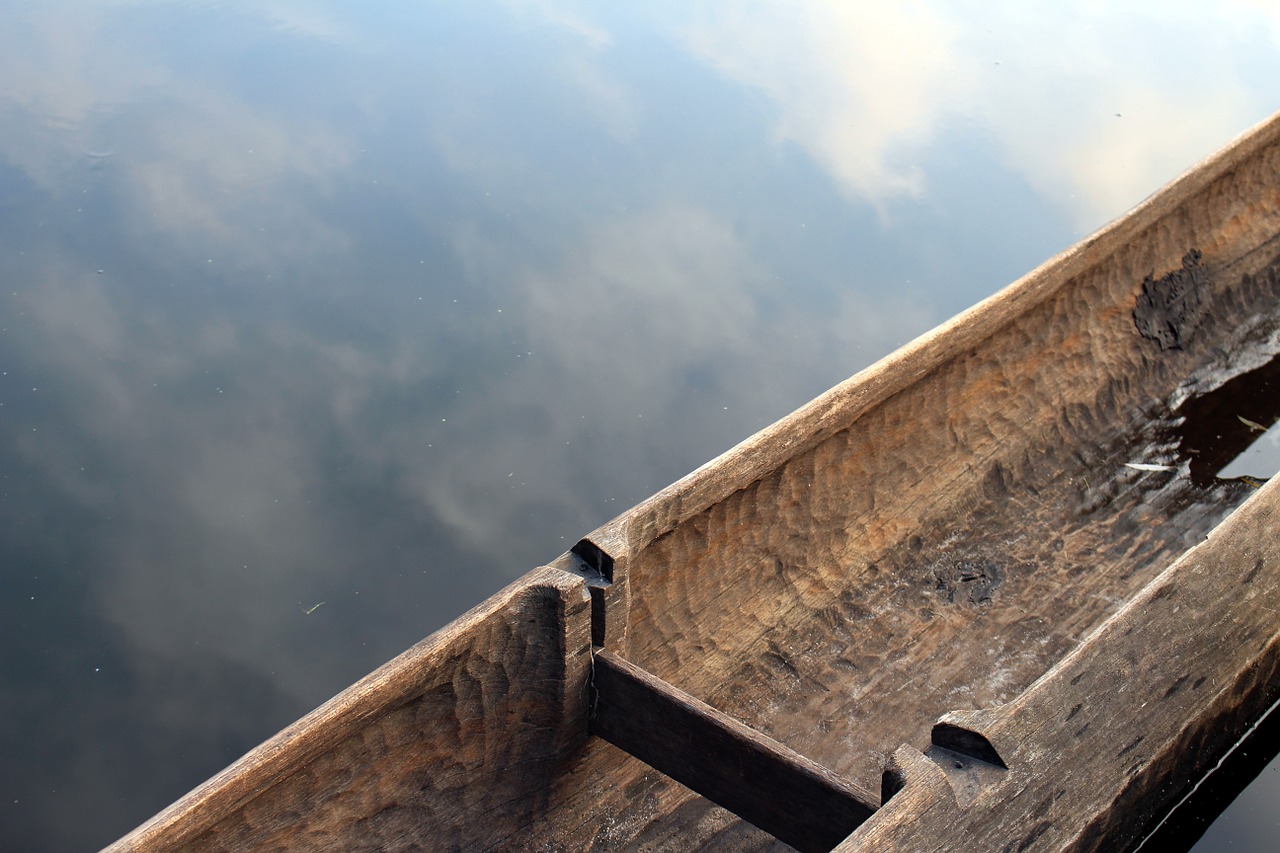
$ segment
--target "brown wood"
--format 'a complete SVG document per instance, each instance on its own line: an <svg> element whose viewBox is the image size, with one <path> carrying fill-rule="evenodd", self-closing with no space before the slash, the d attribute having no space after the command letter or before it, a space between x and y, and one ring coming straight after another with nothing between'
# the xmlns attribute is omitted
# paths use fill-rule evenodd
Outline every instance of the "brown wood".
<svg viewBox="0 0 1280 853"><path fill-rule="evenodd" d="M781 841L587 731L591 642L663 684L792 749L854 787L894 794L840 849L1121 849L1273 699L1278 630L1276 487L1213 476L1250 427L1280 419L1280 394L1266 393L1280 352L1280 117L1273 118L1186 174L1131 212L969 311L849 380L587 536L580 544L305 718L120 842L114 850L505 849L545 851L786 849Z"/></svg>
<svg viewBox="0 0 1280 853"><path fill-rule="evenodd" d="M543 812L550 788L566 759L587 739L586 698L589 667L589 607L579 583L559 572L546 569L534 572L382 668L272 739L111 847L107 851L198 850L202 851L484 849L518 846L523 827ZM485 814L502 815L502 820L478 820Z"/></svg>
<svg viewBox="0 0 1280 853"><path fill-rule="evenodd" d="M603 649L593 655L591 732L799 850L827 852L865 821L879 805L879 798L835 776L830 771Z"/></svg>
<svg viewBox="0 0 1280 853"><path fill-rule="evenodd" d="M867 825L838 850L966 851L1119 850L1147 825L1169 798L1200 778L1273 702L1280 698L1280 566L1280 481L1269 485L1170 568L1036 684L1007 705L988 710L947 715L943 723L979 734L1009 764L967 804L954 794L951 769L905 746L894 757L904 786Z"/></svg>

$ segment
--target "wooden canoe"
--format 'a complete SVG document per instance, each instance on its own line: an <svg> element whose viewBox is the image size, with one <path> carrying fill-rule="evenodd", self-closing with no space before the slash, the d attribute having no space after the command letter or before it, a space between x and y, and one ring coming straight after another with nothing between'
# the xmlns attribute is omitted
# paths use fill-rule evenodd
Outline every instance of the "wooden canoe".
<svg viewBox="0 0 1280 853"><path fill-rule="evenodd" d="M1014 851L1124 849L1280 697L1280 483L1214 477L1222 465L1280 416L1280 116L1246 134L1126 215L999 293L835 388L614 520L270 739L107 850L766 850Z"/></svg>

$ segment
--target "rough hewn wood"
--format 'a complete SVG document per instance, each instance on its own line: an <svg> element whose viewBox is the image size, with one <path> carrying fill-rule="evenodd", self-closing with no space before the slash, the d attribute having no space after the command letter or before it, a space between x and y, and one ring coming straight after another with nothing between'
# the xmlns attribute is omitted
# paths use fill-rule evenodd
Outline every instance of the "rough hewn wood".
<svg viewBox="0 0 1280 853"><path fill-rule="evenodd" d="M1171 445L1178 404L1273 355L1280 312L1280 152L1275 121L1210 167L1183 180L1135 214L1059 258L955 323L839 388L595 534L614 547L617 604L630 607L624 629L610 629L609 646L662 678L861 785L875 786L887 756L903 741L925 750L933 721L951 708L992 706L1013 699L1253 492L1244 482L1194 485ZM608 814L613 849L627 848L626 825L639 837L663 820L662 811L695 807L691 797L641 765L618 769L594 755L582 778L606 773L612 781L590 807L567 780L556 801ZM1142 336L1132 317L1145 280L1176 273L1192 248L1201 252L1204 311L1174 350ZM686 849L717 849L724 828L710 820L711 834L686 833ZM1144 472L1125 467L1129 461L1181 464L1183 473ZM555 839L569 850L591 845L583 825ZM621 792L645 790L643 802Z"/></svg>
<svg viewBox="0 0 1280 853"><path fill-rule="evenodd" d="M770 738L764 736L603 649L593 656L593 703L590 731L801 851L827 852L868 818L879 805L879 798L849 783Z"/></svg>
<svg viewBox="0 0 1280 853"><path fill-rule="evenodd" d="M839 850L966 851L1120 850L1134 840L1152 816L1202 774L1280 694L1280 481L1269 484L1210 536L1161 575L1103 627L1028 690L1007 705L990 710L947 715L943 722L982 734L1008 766L971 803L960 804L943 769L906 746L896 760L912 767L901 791Z"/></svg>
<svg viewBox="0 0 1280 853"><path fill-rule="evenodd" d="M547 568L531 574L329 702L251 753L107 850L117 853L128 851L485 850L517 844L524 827L541 817L552 785L568 755L587 738L586 700L589 665L589 605L579 580Z"/></svg>
<svg viewBox="0 0 1280 853"><path fill-rule="evenodd" d="M1126 853L1158 853L1171 850L1191 849L1216 822L1219 816L1254 783L1280 751L1280 714L1273 705L1271 710L1250 730L1208 774L1192 786L1186 795L1171 802L1168 808L1160 810Z"/></svg>
<svg viewBox="0 0 1280 853"><path fill-rule="evenodd" d="M897 793L845 846L883 842L904 849L1091 849L1119 838L1201 768L1271 695L1278 629L1276 488L1213 479L1213 454L1186 424L1233 408L1203 402L1280 354L1280 115L1190 172L1132 212L985 302L848 381L600 529L575 549L293 727L132 835L120 849L166 849L191 840L203 849L341 849L698 850L785 850L781 842L587 731L586 670L590 637L663 681L806 756L854 785ZM1248 410L1247 420L1271 423L1280 412ZM956 707L986 710L944 717Z"/></svg>
<svg viewBox="0 0 1280 853"><path fill-rule="evenodd" d="M630 555L741 489L774 471L781 463L816 446L956 356L973 349L988 347L1010 322L1062 292L1106 275L1106 265L1127 255L1141 267L1137 289L1145 276L1178 270L1187 245L1195 244L1205 253L1228 258L1275 235L1280 224L1280 186L1276 175L1280 118L1278 113L1186 172L1131 211L1038 267L1016 282L922 336L760 432L593 532L589 538L616 559L621 576ZM1087 325L1092 308L1074 319Z"/></svg>

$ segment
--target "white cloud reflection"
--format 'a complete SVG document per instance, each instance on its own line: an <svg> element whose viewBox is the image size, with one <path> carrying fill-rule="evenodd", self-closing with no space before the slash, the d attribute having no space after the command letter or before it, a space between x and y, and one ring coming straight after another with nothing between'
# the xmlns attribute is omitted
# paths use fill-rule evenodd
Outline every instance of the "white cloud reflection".
<svg viewBox="0 0 1280 853"><path fill-rule="evenodd" d="M46 393L75 416L25 435L20 452L79 506L110 520L97 535L94 564L80 568L95 577L101 612L143 651L139 664L163 669L202 649L271 679L283 693L314 697L327 663L303 653L300 666L278 667L261 649L262 637L278 634L300 599L333 586L350 565L341 555L351 544L334 540L333 531L310 500L324 492L324 475L310 449L295 440L300 412L298 375L286 377L281 363L226 369L238 360L223 324L215 317L192 328L182 321L152 322L145 311L131 316L98 276L84 282L72 271L54 268L41 285L17 300L29 322L26 334L57 343L34 352L27 368L48 378Z"/></svg>
<svg viewBox="0 0 1280 853"><path fill-rule="evenodd" d="M0 159L20 168L41 187L62 193L94 182L115 181L125 214L206 250L241 252L241 259L264 263L283 254L301 255L340 244L342 237L308 210L303 192L295 196L279 192L281 183L319 193L352 162L355 152L350 137L313 117L252 103L216 83L183 73L126 38L103 38L102 33L128 31L128 13L148 2L109 2L67 14L59 3L6 12L5 27L0 31L0 116L13 131L0 137ZM317 39L339 26L318 13L290 18L288 4L270 4L258 11L278 29ZM261 232L270 232L270 245L255 259L243 257L246 247L262 244L252 238Z"/></svg>
<svg viewBox="0 0 1280 853"><path fill-rule="evenodd" d="M1280 67L1275 57L1248 45L1262 32L1276 41L1280 16L1272 4L1244 1L1216 4L1193 2L1024 4L1015 2L795 3L775 0L745 6L731 3L705 4L677 34L692 51L725 76L765 94L776 109L775 133L805 150L851 193L881 208L890 200L925 193L930 178L923 167L929 145L943 144L945 129L968 122L993 135L1014 169L1069 212L1080 229L1091 228L1116 215L1278 106L1252 61Z"/></svg>
<svg viewBox="0 0 1280 853"><path fill-rule="evenodd" d="M557 0L504 0L504 5L514 14L547 23L570 34L594 51L609 47L616 41L608 28L591 20L589 14L584 14Z"/></svg>
<svg viewBox="0 0 1280 853"><path fill-rule="evenodd" d="M1183 2L1122 5L1086 2L1068 6L989 4L973 20L990 28L973 36L980 52L993 59L982 75L984 98L969 109L994 133L1011 166L1025 175L1032 185L1070 211L1078 229L1090 229L1119 214L1277 107L1251 63L1258 60L1277 66L1275 56L1253 55L1249 36L1258 18L1234 3L1210 4Z"/></svg>
<svg viewBox="0 0 1280 853"><path fill-rule="evenodd" d="M0 36L0 164L34 186L32 207L4 221L27 236L10 302L24 312L3 337L62 418L22 433L17 451L53 491L104 523L86 532L97 611L141 652L135 664L178 733L206 722L215 688L193 686L211 660L292 702L312 702L589 530L933 323L966 274L986 293L1003 283L977 267L997 249L979 244L957 253L955 234L902 235L895 224L927 218L940 153L957 142L979 146L1087 229L1129 205L1272 107L1255 68L1274 66L1280 14L1267 3L1049 6L1007 2L677 4L618 23L616 6L531 0L458 16L418 3L378 33L326 8L286 0L264 4L75 3L9 9ZM164 38L138 35L117 16L140 9L235 13L229 44L247 32L275 47L308 46L297 90L183 63ZM689 55L690 95L649 74L653 43ZM430 23L459 36L418 49ZM695 100L707 92L744 99L728 108ZM342 75L325 76L330 56L348 62Z"/></svg>
<svg viewBox="0 0 1280 853"><path fill-rule="evenodd" d="M861 291L853 282L829 307L817 334L810 312L781 303L762 311L765 298L779 286L772 273L726 220L698 207L670 204L585 225L549 267L532 266L505 246L469 233L455 241L477 270L516 281L512 310L522 325L512 344L512 370L465 395L449 417L472 440L436 453L428 465L421 438L426 424L405 423L377 451L395 456L406 488L477 547L504 548L497 531L519 529L534 512L577 521L567 533L578 535L745 437L741 407L749 407L756 426L763 426L851 371L930 325L929 307L905 297ZM509 491L495 499L493 483Z"/></svg>
<svg viewBox="0 0 1280 853"><path fill-rule="evenodd" d="M185 519L146 548L126 537L116 558L127 574L110 592L125 630L144 630L134 615L147 599L182 601L181 584L225 588L236 603L200 615L180 607L152 623L151 647L204 619L229 653L253 667L251 637L265 632L294 588L330 584L351 557L304 501L328 476L300 418L319 418L340 435L353 464L386 473L410 507L452 530L462 546L506 564L527 551L501 531L533 527L543 519L582 519L569 536L600 520L602 503L621 494L617 510L700 463L745 430L716 419L720 401L751 407L756 427L840 378L829 367L880 354L936 321L926 299L851 278L825 296L821 329L778 282L768 247L750 245L729 210L671 192L627 213L552 210L561 233L535 250L463 221L444 233L467 284L506 302L510 323L468 315L471 337L509 348L510 370L476 369L456 398L379 421L380 392L401 403L439 380L452 338L367 350L277 317L257 339L219 313L169 329L169 319L67 269L52 269L28 305L57 347L50 358L81 392L104 445L114 446ZM1252 119L1261 99L1226 58L1256 22L1274 41L1280 14L1238 2L1216 18L1197 3L1112 11L1109 5L783 3L682 5L654 25L718 73L764 95L771 105L775 140L804 149L847 194L882 208L929 191L928 154L957 125L988 133L1024 178L1091 226L1122 209ZM51 191L61 191L66 168L130 118L134 106L166 99L165 117L110 156L134 231L189 260L197 249L218 248L243 265L311 272L345 251L349 235L315 210L311 201L348 183L361 139L351 128L274 109L93 36L118 3L72 16L29 10L8 29L0 59L1 98L60 144L19 132L0 141L0 154ZM546 212L556 178L503 122L502 103L475 86L450 85L424 126L433 150L476 195L502 186L521 211ZM558 80L587 105L585 113L616 140L635 136L644 98L607 60L626 34L599 22L607 13L541 0L512 7L556 33ZM176 410L149 396L151 386L191 382L206 365L230 374L250 412L227 408L210 398ZM350 29L338 18L277 2L258 12L270 27L326 45ZM260 556L277 559L272 581L254 581ZM88 487L72 471L55 475L68 489ZM256 558L239 561L223 544L237 541ZM371 116L389 108L368 95L360 101ZM242 348L265 356L252 365L236 356Z"/></svg>
<svg viewBox="0 0 1280 853"><path fill-rule="evenodd" d="M973 84L972 75L955 73L961 62L957 41L962 29L943 10L921 3L847 3L836 0L800 4L780 0L756 4L718 3L701 5L682 35L690 49L726 76L759 90L769 97L778 112L775 128L778 140L803 147L851 193L877 204L899 194L918 195L924 188L923 174L903 152L928 141L939 123Z"/></svg>

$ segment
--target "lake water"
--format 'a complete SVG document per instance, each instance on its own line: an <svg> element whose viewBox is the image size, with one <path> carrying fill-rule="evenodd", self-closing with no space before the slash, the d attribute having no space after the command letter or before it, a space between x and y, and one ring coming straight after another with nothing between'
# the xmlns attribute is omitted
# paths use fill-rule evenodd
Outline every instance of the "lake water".
<svg viewBox="0 0 1280 853"><path fill-rule="evenodd" d="M0 813L0 846L14 850L85 850L110 842L261 740L617 513L1075 242L1280 106L1280 7L1268 1L1130 3L759 3L387 2L56 0L0 5ZM1275 836L1280 789L1274 764L1196 849L1264 849Z"/></svg>

